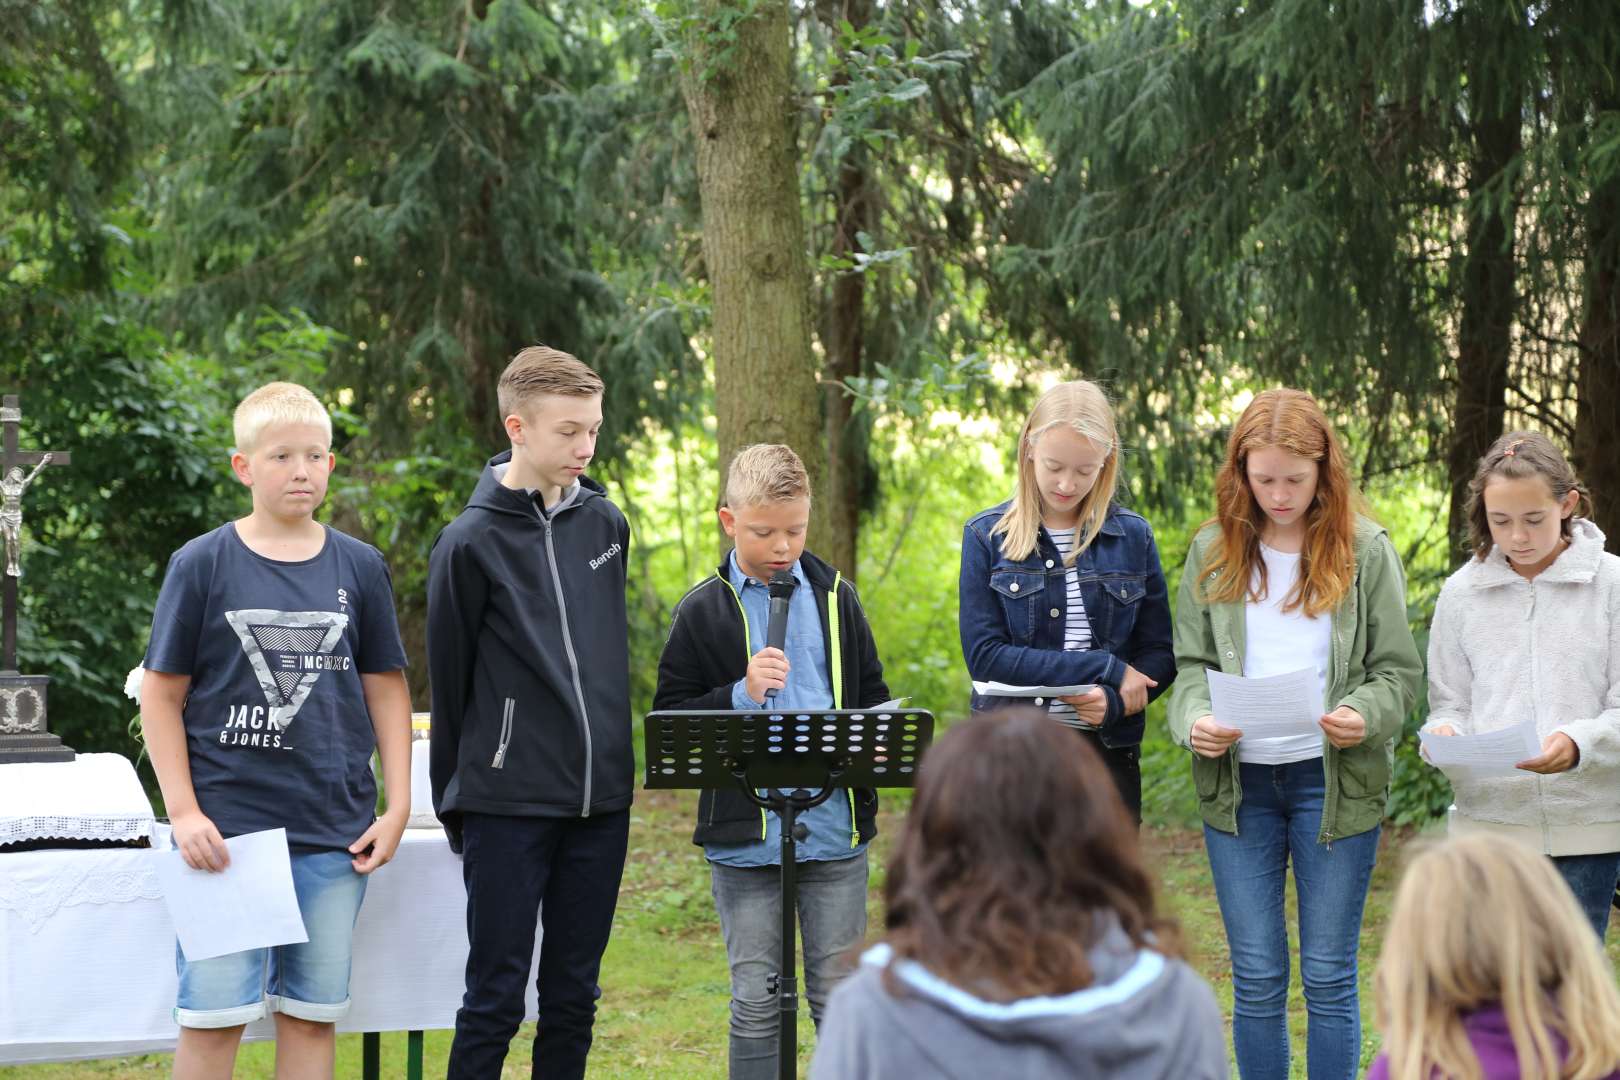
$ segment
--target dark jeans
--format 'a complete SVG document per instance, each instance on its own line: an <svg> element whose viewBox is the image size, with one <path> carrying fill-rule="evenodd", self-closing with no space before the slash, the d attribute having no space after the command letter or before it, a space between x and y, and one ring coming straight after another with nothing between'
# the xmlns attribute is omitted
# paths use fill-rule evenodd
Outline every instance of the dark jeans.
<svg viewBox="0 0 1620 1080"><path fill-rule="evenodd" d="M1620 878L1620 853L1553 857L1553 862L1568 885L1601 941L1605 937L1611 906L1614 902L1617 882Z"/></svg>
<svg viewBox="0 0 1620 1080"><path fill-rule="evenodd" d="M1378 847L1379 827L1325 844L1318 843L1325 785L1321 758L1282 765L1240 764L1241 799L1235 835L1205 826L1206 847L1230 950L1234 996L1233 1035L1235 1055L1242 1080L1285 1080L1290 1074L1290 1046L1286 1009L1291 957L1285 920L1285 875L1292 862L1298 902L1300 965L1307 1015L1307 1070L1310 1080L1350 1080L1358 1073L1361 1045L1357 965L1363 910Z"/></svg>
<svg viewBox="0 0 1620 1080"><path fill-rule="evenodd" d="M1083 729L1074 729L1078 737L1085 739L1101 757L1124 803L1132 821L1139 826L1141 822L1141 790L1140 745L1116 748L1105 747L1097 735Z"/></svg>
<svg viewBox="0 0 1620 1080"><path fill-rule="evenodd" d="M524 1018L526 989L538 921L543 935L537 982L539 1020L533 1050L532 1077L583 1079L591 1042L601 958L608 941L627 849L629 810L586 818L539 818L465 813L463 871L468 895L467 924L470 949L466 969L466 988L450 1054L448 1076L460 1080L497 1080L511 1040Z"/></svg>

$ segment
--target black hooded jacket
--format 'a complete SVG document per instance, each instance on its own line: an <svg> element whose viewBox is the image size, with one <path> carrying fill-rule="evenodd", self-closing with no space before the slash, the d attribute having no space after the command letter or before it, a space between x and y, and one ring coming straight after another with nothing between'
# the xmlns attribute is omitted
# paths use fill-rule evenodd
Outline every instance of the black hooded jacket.
<svg viewBox="0 0 1620 1080"><path fill-rule="evenodd" d="M732 685L745 676L751 658L742 608L728 578L728 563L722 563L716 574L693 587L675 607L671 629L660 659L654 707L659 710L691 709L730 710ZM853 585L827 563L805 550L799 562L814 595L839 708L862 709L890 699L871 631ZM706 789L701 793L694 843L745 843L764 839L764 817L740 789ZM873 789L851 789L852 815L860 843L876 835L877 794Z"/></svg>
<svg viewBox="0 0 1620 1080"><path fill-rule="evenodd" d="M631 741L626 595L627 521L596 482L582 476L574 499L546 513L536 497L500 484L511 451L491 459L463 513L438 536L429 559L427 646L432 700L430 773L434 808L459 852L461 812L543 817L587 816L621 810L632 803L634 762Z"/></svg>

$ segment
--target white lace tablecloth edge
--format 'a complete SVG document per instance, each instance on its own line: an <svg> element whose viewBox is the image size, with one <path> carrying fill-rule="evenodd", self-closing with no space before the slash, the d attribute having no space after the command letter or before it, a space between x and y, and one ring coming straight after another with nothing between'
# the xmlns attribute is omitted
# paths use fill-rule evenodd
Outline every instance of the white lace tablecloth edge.
<svg viewBox="0 0 1620 1080"><path fill-rule="evenodd" d="M115 814L111 815L82 815L0 816L0 845L52 839L126 841L153 837L155 819L150 815Z"/></svg>

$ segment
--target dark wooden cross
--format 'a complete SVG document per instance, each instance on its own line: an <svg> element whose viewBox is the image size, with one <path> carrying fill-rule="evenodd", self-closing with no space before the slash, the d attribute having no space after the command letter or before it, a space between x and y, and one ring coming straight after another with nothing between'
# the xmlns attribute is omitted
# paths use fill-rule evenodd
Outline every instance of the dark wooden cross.
<svg viewBox="0 0 1620 1080"><path fill-rule="evenodd" d="M22 451L18 449L19 427L23 416L17 395L4 395L0 400L0 427L4 427L0 439L0 477L8 474L13 467L23 467L27 472L45 460L47 451ZM18 578L5 574L0 565L0 577L3 581L3 638L0 642L0 671L14 674L18 671L16 656L18 599ZM71 463L70 452L50 452L50 466L65 466Z"/></svg>

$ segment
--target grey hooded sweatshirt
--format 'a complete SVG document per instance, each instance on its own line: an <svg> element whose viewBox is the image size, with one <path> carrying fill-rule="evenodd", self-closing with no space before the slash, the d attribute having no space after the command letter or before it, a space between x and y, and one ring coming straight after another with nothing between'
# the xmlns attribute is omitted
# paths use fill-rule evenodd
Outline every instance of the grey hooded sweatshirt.
<svg viewBox="0 0 1620 1080"><path fill-rule="evenodd" d="M1128 1080L1208 1080L1230 1076L1222 1018L1210 988L1185 963L1133 946L1117 926L1090 953L1097 979L1091 987L1067 995L1030 998L1011 1003L985 1002L907 959L894 962L901 994L891 994L884 984L884 970L894 957L886 944L867 950L859 967L831 996L810 1072L811 1080L910 1080L923 1076L958 1080L1042 1080L1067 1077Z"/></svg>

